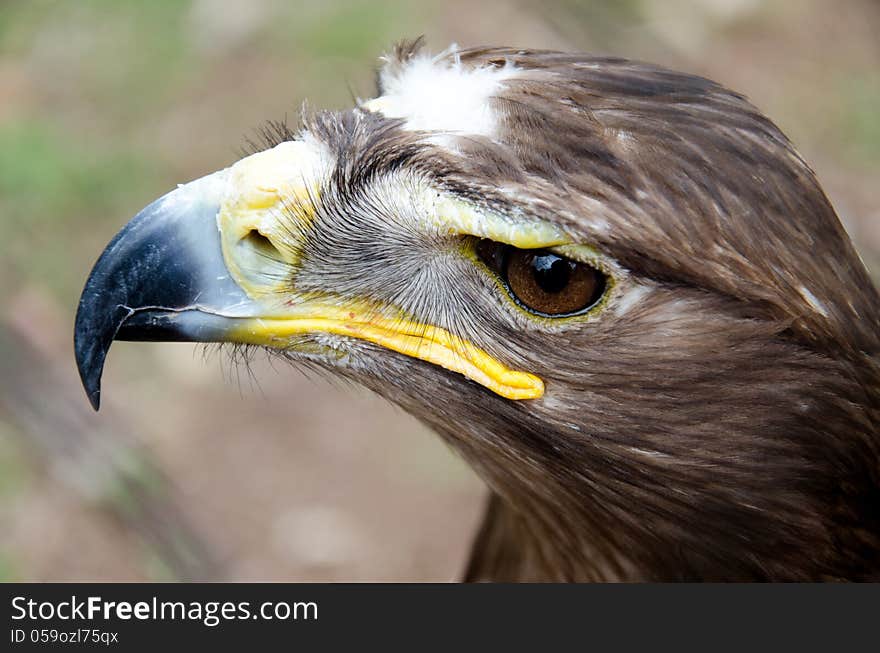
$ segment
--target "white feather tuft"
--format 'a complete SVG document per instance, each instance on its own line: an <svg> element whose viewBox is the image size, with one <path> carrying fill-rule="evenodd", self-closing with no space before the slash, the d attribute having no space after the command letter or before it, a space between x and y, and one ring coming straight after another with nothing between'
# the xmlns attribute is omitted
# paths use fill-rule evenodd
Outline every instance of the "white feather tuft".
<svg viewBox="0 0 880 653"><path fill-rule="evenodd" d="M406 129L417 131L439 132L450 135L478 135L492 138L495 132L497 116L491 105L490 99L499 92L505 82L515 77L521 70L508 61L504 66L471 67L463 64L451 49L437 56L417 55L401 66L387 67L379 74L384 95L360 104L363 109L380 113L387 117L405 119Z"/></svg>

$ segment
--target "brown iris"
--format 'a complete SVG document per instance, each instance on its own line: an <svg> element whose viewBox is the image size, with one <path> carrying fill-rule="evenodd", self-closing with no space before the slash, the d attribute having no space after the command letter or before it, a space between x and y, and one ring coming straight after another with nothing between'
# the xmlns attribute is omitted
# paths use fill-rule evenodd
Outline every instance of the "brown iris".
<svg viewBox="0 0 880 653"><path fill-rule="evenodd" d="M563 257L547 250L525 250L483 239L477 245L477 255L501 278L511 295L520 305L536 314L558 317L581 313L594 305L602 296L606 287L606 280L603 273L590 265Z"/></svg>

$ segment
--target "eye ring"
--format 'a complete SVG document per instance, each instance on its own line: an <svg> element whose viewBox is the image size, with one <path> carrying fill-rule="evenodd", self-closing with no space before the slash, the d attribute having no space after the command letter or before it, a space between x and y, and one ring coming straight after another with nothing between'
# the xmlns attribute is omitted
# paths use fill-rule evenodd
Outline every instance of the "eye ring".
<svg viewBox="0 0 880 653"><path fill-rule="evenodd" d="M537 316L554 319L576 316L586 313L600 302L608 286L607 277L602 271L586 263L574 260L545 249L523 249L481 238L476 245L477 256L496 274L513 301L524 310Z"/></svg>

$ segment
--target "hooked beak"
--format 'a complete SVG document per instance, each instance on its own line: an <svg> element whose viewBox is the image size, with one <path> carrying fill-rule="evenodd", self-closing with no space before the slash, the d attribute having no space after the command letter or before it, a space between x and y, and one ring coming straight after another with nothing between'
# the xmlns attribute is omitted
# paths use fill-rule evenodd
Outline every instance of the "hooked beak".
<svg viewBox="0 0 880 653"><path fill-rule="evenodd" d="M230 320L258 315L258 307L231 278L223 259L217 220L228 171L224 170L181 186L146 207L117 234L97 261L85 285L77 311L74 335L75 355L81 379L90 402L97 411L100 404L101 378L106 356L113 340L218 342L226 339Z"/></svg>

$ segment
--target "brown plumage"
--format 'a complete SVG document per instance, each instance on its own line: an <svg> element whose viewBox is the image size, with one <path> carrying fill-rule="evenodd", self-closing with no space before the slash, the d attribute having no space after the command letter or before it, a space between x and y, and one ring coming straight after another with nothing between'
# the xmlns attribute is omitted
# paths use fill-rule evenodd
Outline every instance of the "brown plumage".
<svg viewBox="0 0 880 653"><path fill-rule="evenodd" d="M567 355L555 367L571 376L571 420L588 425L590 437L545 428L549 414L525 438L517 418L497 420L491 443L463 444L455 428L431 419L432 425L475 458L495 489L467 571L468 580L705 579L880 579L880 305L878 294L812 171L782 133L741 96L705 79L625 60L505 49L476 49L460 52L462 63L477 66L513 63L532 72L491 100L504 118L501 138L466 142L467 155L445 170L437 181L482 203L504 205L510 200L493 197L496 187L519 187L524 211L553 218L608 253L633 273L656 284L657 291L622 323L601 325L619 338L588 332L566 349L582 354L573 367ZM502 460L493 449L499 439L509 449ZM608 223L598 232L587 217ZM512 475L511 465L536 472ZM590 383L575 378L589 370Z"/></svg>
<svg viewBox="0 0 880 653"><path fill-rule="evenodd" d="M305 130L332 154L333 169L304 212L287 227L298 238L287 290L314 297L331 290L340 301L369 298L461 337L512 368L531 371L547 384L544 397L513 402L447 369L366 342L303 336L286 344L285 355L365 384L426 422L473 466L492 490L489 506L467 570L466 580L880 580L880 306L878 294L812 171L781 132L742 96L703 78L621 59L501 48L479 48L446 53L434 65L474 69L517 69L486 101L497 122L492 133L432 133L363 107L309 117ZM419 232L406 217L415 210L408 199L375 190L380 181L412 178L477 207L519 220L551 223L596 252L610 278L607 304L580 319L558 320L522 315L472 259L459 253L459 236ZM388 58L381 81L420 57L417 44L403 44ZM93 292L90 280L76 328L86 335ZM281 125L268 131L267 148L297 136ZM331 357L314 353L319 346L341 353Z"/></svg>

